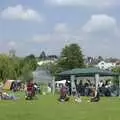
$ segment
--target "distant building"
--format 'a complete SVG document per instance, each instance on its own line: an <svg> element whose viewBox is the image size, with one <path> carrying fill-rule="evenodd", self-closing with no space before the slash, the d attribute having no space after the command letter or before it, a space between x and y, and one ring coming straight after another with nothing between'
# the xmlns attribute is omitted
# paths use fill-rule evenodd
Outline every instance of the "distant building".
<svg viewBox="0 0 120 120"><path fill-rule="evenodd" d="M55 61L53 60L41 60L43 61L39 61L37 64L40 66L46 64L55 63Z"/></svg>
<svg viewBox="0 0 120 120"><path fill-rule="evenodd" d="M102 61L100 62L95 66L101 69L107 70L111 70L112 68L116 67L116 63L108 62L110 63L104 62L106 61Z"/></svg>
<svg viewBox="0 0 120 120"><path fill-rule="evenodd" d="M86 57L84 61L87 66L93 66L97 64L98 63L98 59L93 57Z"/></svg>
<svg viewBox="0 0 120 120"><path fill-rule="evenodd" d="M120 67L120 61L116 61L116 67Z"/></svg>
<svg viewBox="0 0 120 120"><path fill-rule="evenodd" d="M46 64L51 64L49 63L55 64L58 59L59 58L55 55L50 55L48 56L47 56L45 60L42 60L37 63L39 66Z"/></svg>
<svg viewBox="0 0 120 120"><path fill-rule="evenodd" d="M47 58L47 60L58 60L58 57L55 55L48 55Z"/></svg>

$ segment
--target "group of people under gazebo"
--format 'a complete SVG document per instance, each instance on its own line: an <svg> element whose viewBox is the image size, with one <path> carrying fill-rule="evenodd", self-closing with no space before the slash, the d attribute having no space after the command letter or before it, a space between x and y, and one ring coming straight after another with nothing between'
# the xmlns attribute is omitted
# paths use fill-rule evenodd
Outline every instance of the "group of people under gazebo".
<svg viewBox="0 0 120 120"><path fill-rule="evenodd" d="M69 93L71 92L73 96L77 96L78 99L82 98L79 96L83 96L83 93L81 89L76 83L77 83L76 80L77 77L93 77L94 79L94 84L88 86L86 83L86 88L90 88L91 91L89 96L92 96L90 100L92 102L98 102L100 99L100 91L101 93L103 92L103 88L105 88L104 90L105 96L110 96L110 92L108 88L109 87L108 82L107 82L101 86L102 81L100 81L100 77L116 77L118 80L119 81L119 77L120 78L118 73L115 73L110 71L104 70L97 68L78 68L70 70L69 70L59 73L59 76L63 78L69 78L71 83L70 82L69 87L67 84L61 87L60 93L60 97L59 100L66 101L70 100L68 99L70 94ZM117 91L117 95L119 95L120 91L120 84L119 85L118 83ZM65 98L64 100L61 98ZM89 89L85 89L87 90Z"/></svg>
<svg viewBox="0 0 120 120"><path fill-rule="evenodd" d="M70 85L70 83L69 85L67 81L65 85L61 85L60 90L60 96L58 100L62 102L65 101L69 101L71 95L74 96L76 102L81 102L82 101L81 98L82 89L81 88L82 86L80 85L82 85L80 81L80 84L77 84L76 80L74 81L75 85L75 88L72 88L75 90L71 91L71 89L72 89ZM96 89L94 85L92 86L91 87L91 96L90 94L91 97L89 101L90 102L98 102L100 100L100 96L99 89Z"/></svg>

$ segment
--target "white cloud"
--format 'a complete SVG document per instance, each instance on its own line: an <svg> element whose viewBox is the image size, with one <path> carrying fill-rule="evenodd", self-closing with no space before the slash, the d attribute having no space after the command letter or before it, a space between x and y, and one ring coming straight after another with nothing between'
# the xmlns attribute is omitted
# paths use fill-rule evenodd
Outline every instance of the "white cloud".
<svg viewBox="0 0 120 120"><path fill-rule="evenodd" d="M115 18L111 16L109 16L105 14L98 14L96 15L92 15L90 19L87 22L82 28L83 33L82 33L84 41L83 44L86 52L85 53L90 55L91 54L93 56L97 55L110 56L117 56L118 52L117 53L117 49L119 49L119 45L118 47L120 37L118 33L119 33L120 29ZM113 47L115 46L116 48Z"/></svg>
<svg viewBox="0 0 120 120"><path fill-rule="evenodd" d="M46 34L38 35L34 35L32 41L38 43L40 43L48 41L55 41L59 42L61 40L65 40L69 39L69 33L67 25L64 23L59 23L55 25L53 29L53 32Z"/></svg>
<svg viewBox="0 0 120 120"><path fill-rule="evenodd" d="M23 7L22 5L15 5L17 6L13 6L3 9L3 11L1 11L1 18L5 19L14 20L19 20L30 21L34 21L41 22L43 19L41 15L36 11L32 9Z"/></svg>
<svg viewBox="0 0 120 120"><path fill-rule="evenodd" d="M96 7L100 7L102 6L105 7L103 6L107 7L117 5L120 3L119 0L44 0L51 4L61 6L89 6L94 7L92 6Z"/></svg>
<svg viewBox="0 0 120 120"><path fill-rule="evenodd" d="M57 23L59 24L55 25L54 30L55 32L60 33L64 33L68 32L68 28L66 24L64 23Z"/></svg>
<svg viewBox="0 0 120 120"><path fill-rule="evenodd" d="M54 33L42 34L38 35L34 35L32 41L32 42L40 44L40 43L44 43L48 42L49 44L49 42L53 43L53 42L58 44L62 42L66 42L70 40L69 39L71 35L68 33L64 34L60 34L55 32Z"/></svg>
<svg viewBox="0 0 120 120"><path fill-rule="evenodd" d="M117 23L116 19L112 17L105 14L95 14L97 15L92 15L91 17L83 27L78 29L73 29L69 27L64 23L59 23L55 25L52 32L51 33L36 35L33 37L32 41L36 43L42 43L51 41L52 42L57 42L57 43L62 41L63 42L80 42L78 41L85 43L82 41L90 39L89 40L89 41L99 39L107 39L108 37L112 39L114 37L118 37L119 35L119 28L117 27Z"/></svg>
<svg viewBox="0 0 120 120"><path fill-rule="evenodd" d="M117 27L117 24L116 19L112 17L105 14L100 14L96 15L92 15L90 19L91 20L87 20L89 21L83 26L83 30L86 32L99 32L112 31L110 30L114 31Z"/></svg>
<svg viewBox="0 0 120 120"><path fill-rule="evenodd" d="M56 25L54 27L52 32L45 34L41 34L34 36L33 42L34 44L45 45L47 49L51 50L55 50L59 48L59 53L61 50L61 48L63 48L65 44L73 43L77 43L80 44L85 55L89 55L94 56L98 55L109 56L116 56L118 55L119 43L119 39L120 37L118 33L119 33L119 27L118 27L116 19L114 17L106 15L107 14L100 14L96 15L92 15L91 17L83 27L82 27L78 29L74 29L69 27L65 24L63 23L59 23ZM116 46L116 48L113 47Z"/></svg>
<svg viewBox="0 0 120 120"><path fill-rule="evenodd" d="M50 34L43 34L41 35L34 35L32 41L36 43L39 43L49 41L50 37L51 38Z"/></svg>

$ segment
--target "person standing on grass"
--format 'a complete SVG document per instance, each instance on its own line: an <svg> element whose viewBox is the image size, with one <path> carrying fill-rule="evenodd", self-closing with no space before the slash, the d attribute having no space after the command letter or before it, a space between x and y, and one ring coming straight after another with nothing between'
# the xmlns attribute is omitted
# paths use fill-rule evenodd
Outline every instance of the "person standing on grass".
<svg viewBox="0 0 120 120"><path fill-rule="evenodd" d="M69 93L67 93L70 97L71 93L71 86L69 85L71 85L67 80L65 84L67 88L67 92Z"/></svg>
<svg viewBox="0 0 120 120"><path fill-rule="evenodd" d="M78 83L77 85L77 80L75 80L76 93L75 98L76 103L77 102L81 102L82 101L80 95L80 87Z"/></svg>

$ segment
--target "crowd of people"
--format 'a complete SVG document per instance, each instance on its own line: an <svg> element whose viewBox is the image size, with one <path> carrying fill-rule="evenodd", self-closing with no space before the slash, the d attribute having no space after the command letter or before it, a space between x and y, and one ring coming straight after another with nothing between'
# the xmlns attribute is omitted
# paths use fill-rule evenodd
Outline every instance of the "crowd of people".
<svg viewBox="0 0 120 120"><path fill-rule="evenodd" d="M94 84L92 84L88 79L84 84L82 80L79 81L79 84L77 80L74 81L75 86L74 90L71 86L71 83L67 81L66 80L65 86L63 83L60 87L60 92L59 90L60 95L61 96L57 99L62 102L65 101L69 101L70 97L70 96L74 96L76 102L81 102L82 100L81 101L81 96L91 96L89 102L98 102L100 100L100 96L110 96L111 94L110 87L111 89L111 82L106 82L100 81L98 85L98 86L97 90ZM28 81L26 84L25 84L23 88L25 92L25 98L26 100L30 100L34 99L36 95L41 93L41 90L39 85L33 82L33 80ZM18 98L16 97L14 96L16 95L12 95L5 92L2 92L1 87L0 89L0 99L7 100L14 100ZM12 88L13 92L17 92L16 91L21 88L21 84L16 82L12 85ZM49 88L48 86L50 93L51 91L50 86L49 84Z"/></svg>
<svg viewBox="0 0 120 120"><path fill-rule="evenodd" d="M40 93L40 86L35 83L31 80L29 81L25 84L20 84L22 83L15 81L17 82L13 82L10 88L11 92L10 92L3 90L3 86L5 85L1 84L0 85L0 100L16 100L17 98L14 93L18 91L25 91L25 99L28 100L32 100L36 95L36 94Z"/></svg>
<svg viewBox="0 0 120 120"><path fill-rule="evenodd" d="M81 102L82 101L81 98L82 94L83 96L82 92L83 92L81 88L82 82L81 84L81 80L79 84L78 85L76 80L75 82L75 88L72 92L71 90L71 86L70 83L66 82L66 84L65 85L61 85L60 92L60 96L58 100L61 102L69 101L71 95L75 97L75 101L77 102ZM89 101L90 102L98 102L100 99L100 94L99 89L97 89L93 86L91 89L90 95L91 97Z"/></svg>
<svg viewBox="0 0 120 120"><path fill-rule="evenodd" d="M95 88L95 84L89 80L85 80L87 81L83 83L83 82L81 79L78 84L77 80L74 81L75 85L75 90L74 89L72 94L71 91L71 83L70 82L66 82L66 86L68 87L68 94L70 95L75 93L76 92L73 92L77 90L78 93L82 96L91 96L92 92L93 94L93 89ZM101 80L98 85L99 93L100 91L100 96L112 96L112 94L117 88L114 84L113 86L110 80L109 81L105 81Z"/></svg>
<svg viewBox="0 0 120 120"><path fill-rule="evenodd" d="M71 83L66 81L66 84L61 86L60 89L61 87L60 92L60 96L59 101L68 101L71 95L75 96L75 101L77 101L81 102L81 96L88 96L90 97L91 95L91 99L88 101L95 102L93 101L98 102L100 100L100 96L111 96L113 91L113 87L115 91L115 89L114 84L113 86L110 80L109 81L105 81L101 80L98 84L97 89L95 85L96 84L91 83L91 81L90 80L86 80L86 81L84 84L82 80L80 80L78 84L77 80L75 80L74 83L75 84L75 88L71 88Z"/></svg>

